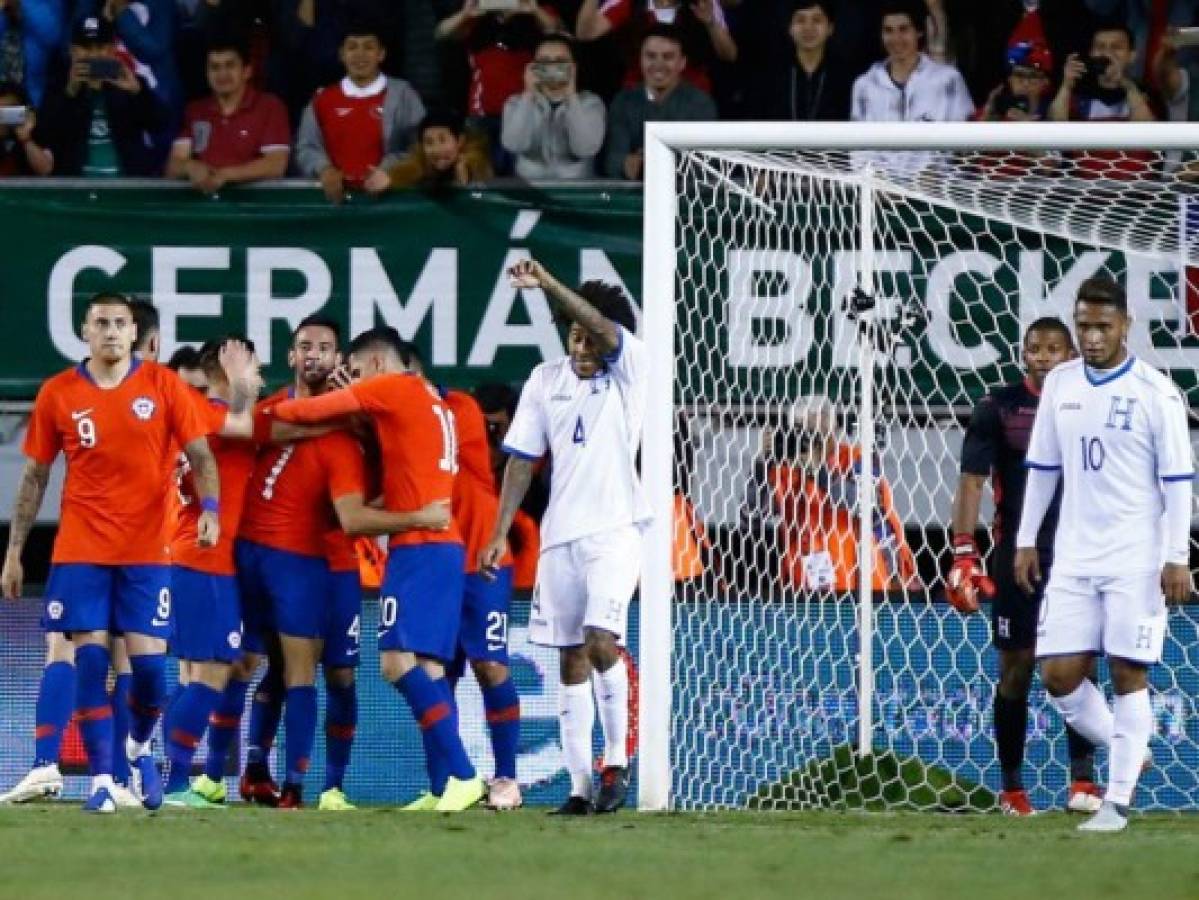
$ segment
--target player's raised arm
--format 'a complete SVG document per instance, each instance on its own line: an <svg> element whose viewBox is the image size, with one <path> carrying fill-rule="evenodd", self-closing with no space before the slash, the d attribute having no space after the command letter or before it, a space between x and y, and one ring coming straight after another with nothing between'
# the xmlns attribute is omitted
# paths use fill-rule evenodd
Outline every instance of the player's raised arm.
<svg viewBox="0 0 1199 900"><path fill-rule="evenodd" d="M620 344L619 326L605 316L591 303L559 281L536 260L521 260L508 271L514 286L521 288L540 288L550 297L563 314L586 331L591 337L601 355L606 356L616 351Z"/></svg>
<svg viewBox="0 0 1199 900"><path fill-rule="evenodd" d="M50 474L50 465L30 458L26 463L17 491L12 514L8 544L0 582L5 599L14 599L20 596L23 584L23 566L21 560L22 551L44 497Z"/></svg>

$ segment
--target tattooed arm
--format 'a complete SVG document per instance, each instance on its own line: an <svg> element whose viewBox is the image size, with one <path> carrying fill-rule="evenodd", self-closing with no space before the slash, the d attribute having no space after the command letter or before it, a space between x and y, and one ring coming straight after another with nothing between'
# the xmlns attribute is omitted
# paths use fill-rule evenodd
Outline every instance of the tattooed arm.
<svg viewBox="0 0 1199 900"><path fill-rule="evenodd" d="M50 475L50 465L31 459L26 463L18 489L12 516L8 544L0 584L4 598L14 599L20 595L23 583L22 551L41 505Z"/></svg>

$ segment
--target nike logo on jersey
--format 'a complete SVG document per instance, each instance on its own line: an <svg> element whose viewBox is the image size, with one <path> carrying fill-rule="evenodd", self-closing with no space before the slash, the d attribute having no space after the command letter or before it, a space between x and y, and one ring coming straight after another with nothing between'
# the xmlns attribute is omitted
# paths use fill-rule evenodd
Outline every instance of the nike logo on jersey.
<svg viewBox="0 0 1199 900"><path fill-rule="evenodd" d="M1081 403L1073 402L1064 402L1059 407L1059 411L1078 411L1082 409Z"/></svg>
<svg viewBox="0 0 1199 900"><path fill-rule="evenodd" d="M570 402L573 398L573 396L569 394L558 394L550 396L551 402Z"/></svg>
<svg viewBox="0 0 1199 900"><path fill-rule="evenodd" d="M74 421L78 421L92 413L94 408L89 408L79 411L73 411L70 413L71 417Z"/></svg>
<svg viewBox="0 0 1199 900"><path fill-rule="evenodd" d="M335 108L335 112L339 117L343 117L347 116L352 112L352 108Z"/></svg>

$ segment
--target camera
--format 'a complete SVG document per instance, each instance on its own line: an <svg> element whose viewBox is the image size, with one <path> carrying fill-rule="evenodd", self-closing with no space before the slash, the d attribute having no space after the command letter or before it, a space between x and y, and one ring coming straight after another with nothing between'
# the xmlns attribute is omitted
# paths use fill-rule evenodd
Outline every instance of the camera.
<svg viewBox="0 0 1199 900"><path fill-rule="evenodd" d="M1031 108L1028 96L1022 95L1018 96L1005 89L996 99L994 105L994 114L999 118L1005 117L1008 112L1014 109L1029 115Z"/></svg>
<svg viewBox="0 0 1199 900"><path fill-rule="evenodd" d="M1101 88L1100 80L1113 64L1113 60L1106 56L1091 55L1084 58L1085 72L1078 84L1077 89L1080 94L1093 97L1102 94L1111 93L1110 89Z"/></svg>
<svg viewBox="0 0 1199 900"><path fill-rule="evenodd" d="M28 115L28 111L26 107L22 106L0 106L0 126L20 126L26 123Z"/></svg>
<svg viewBox="0 0 1199 900"><path fill-rule="evenodd" d="M565 62L533 63L533 72L540 83L550 87L559 87L566 84L570 78L570 64Z"/></svg>
<svg viewBox="0 0 1199 900"><path fill-rule="evenodd" d="M120 78L122 71L122 65L118 59L111 57L97 57L86 60L84 68L87 80L106 81L114 81Z"/></svg>

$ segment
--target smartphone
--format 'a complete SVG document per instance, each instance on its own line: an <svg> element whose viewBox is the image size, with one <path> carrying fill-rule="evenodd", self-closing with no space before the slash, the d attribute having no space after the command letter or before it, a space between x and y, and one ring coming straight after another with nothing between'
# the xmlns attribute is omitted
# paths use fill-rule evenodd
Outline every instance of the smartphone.
<svg viewBox="0 0 1199 900"><path fill-rule="evenodd" d="M86 76L89 80L114 81L121 77L122 71L121 62L115 58L99 57L86 60Z"/></svg>
<svg viewBox="0 0 1199 900"><path fill-rule="evenodd" d="M516 10L519 4L517 0L480 0L479 5L480 10L486 12L500 12Z"/></svg>
<svg viewBox="0 0 1199 900"><path fill-rule="evenodd" d="M0 106L0 126L20 126L25 124L27 120L28 112L27 108L23 106Z"/></svg>
<svg viewBox="0 0 1199 900"><path fill-rule="evenodd" d="M1173 34L1173 43L1178 47L1190 47L1199 46L1199 27L1179 27Z"/></svg>

